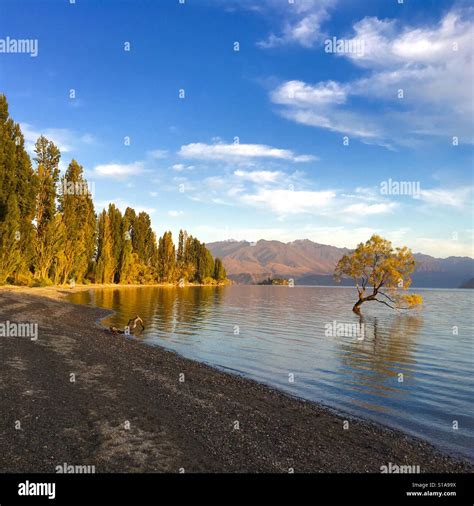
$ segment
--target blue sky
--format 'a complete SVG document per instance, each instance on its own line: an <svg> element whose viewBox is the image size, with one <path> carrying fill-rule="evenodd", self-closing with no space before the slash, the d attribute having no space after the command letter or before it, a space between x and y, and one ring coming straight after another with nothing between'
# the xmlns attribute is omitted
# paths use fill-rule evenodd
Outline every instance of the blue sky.
<svg viewBox="0 0 474 506"><path fill-rule="evenodd" d="M307 238L321 243L352 247L375 232L411 249L438 256L473 255L473 158L473 67L472 40L474 11L468 2L397 0L352 1L348 0L205 0L115 1L69 0L0 0L0 39L37 39L39 54L0 53L0 91L8 96L12 118L21 123L30 150L40 133L55 141L62 150L62 169L75 157L85 168L98 211L111 200L123 209L128 205L149 211L156 233L183 228L207 242L228 239L272 239L286 241ZM388 193L381 190L388 181L409 183L401 196L392 184ZM330 52L328 40L341 43L340 52Z"/></svg>

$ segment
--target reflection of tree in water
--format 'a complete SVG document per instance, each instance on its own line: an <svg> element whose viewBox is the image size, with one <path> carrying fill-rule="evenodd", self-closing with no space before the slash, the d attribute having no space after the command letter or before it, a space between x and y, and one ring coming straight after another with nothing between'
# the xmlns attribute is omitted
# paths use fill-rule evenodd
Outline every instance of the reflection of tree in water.
<svg viewBox="0 0 474 506"><path fill-rule="evenodd" d="M95 290L93 296L97 306L114 309L117 313L110 318L110 322L122 328L131 316L140 315L148 329L154 328L161 332L174 332L180 328L189 328L190 324L205 319L210 312L213 306L220 303L223 291L221 287L209 287L126 287Z"/></svg>
<svg viewBox="0 0 474 506"><path fill-rule="evenodd" d="M398 382L398 374L403 373L405 381L410 378L411 372L416 361L412 356L419 332L424 323L421 315L398 315L385 319L360 315L359 323L364 325L365 335L363 341L355 338L341 338L337 341L341 350L339 357L347 373L353 374L355 385L365 385L379 390L387 395L389 388L386 384L387 380L391 383L390 389L397 388Z"/></svg>
<svg viewBox="0 0 474 506"><path fill-rule="evenodd" d="M176 289L173 309L172 313L168 313L165 321L172 328L162 329L171 332L179 331L181 333L186 333L193 324L203 322L210 314L214 312L214 306L221 304L223 292L223 287L202 286L204 287L185 287Z"/></svg>

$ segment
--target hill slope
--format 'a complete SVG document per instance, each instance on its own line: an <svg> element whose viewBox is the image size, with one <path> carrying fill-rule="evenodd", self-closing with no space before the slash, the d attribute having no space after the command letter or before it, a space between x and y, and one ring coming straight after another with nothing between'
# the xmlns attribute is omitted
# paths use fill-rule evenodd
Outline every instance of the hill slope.
<svg viewBox="0 0 474 506"><path fill-rule="evenodd" d="M246 241L235 241L230 240L206 244L213 255L222 258L225 267L230 278L240 283L256 283L268 278L293 278L297 284L313 285L317 284L330 285L335 284L332 275L338 260L350 249L319 244L309 240L299 240L287 243L263 240L253 243ZM457 288L474 276L474 259L466 257L452 257L441 259L422 254L414 254L418 265L413 276L413 286L424 287Z"/></svg>

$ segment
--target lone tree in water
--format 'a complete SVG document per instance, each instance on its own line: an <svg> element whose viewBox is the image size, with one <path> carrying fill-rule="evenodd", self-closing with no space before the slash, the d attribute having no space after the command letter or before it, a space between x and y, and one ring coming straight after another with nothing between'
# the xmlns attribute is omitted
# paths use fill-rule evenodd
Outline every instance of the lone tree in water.
<svg viewBox="0 0 474 506"><path fill-rule="evenodd" d="M334 276L339 282L343 275L354 279L358 292L359 297L353 308L354 313L360 314L360 306L367 301L375 301L384 304L393 309L411 309L422 303L422 296L415 294L404 294L400 292L409 289L411 282L411 275L415 267L415 261L412 253L407 247L399 248L393 248L391 242L377 235L373 235L365 244L360 243L352 253L343 256L339 261L335 270Z"/></svg>

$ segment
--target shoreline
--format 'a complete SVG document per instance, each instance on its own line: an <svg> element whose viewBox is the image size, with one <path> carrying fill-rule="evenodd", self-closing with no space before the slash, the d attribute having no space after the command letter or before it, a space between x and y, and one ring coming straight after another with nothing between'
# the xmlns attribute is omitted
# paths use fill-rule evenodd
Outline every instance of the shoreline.
<svg viewBox="0 0 474 506"><path fill-rule="evenodd" d="M381 466L420 466L421 472L473 472L472 464L457 457L450 457L427 443L394 429L338 412L326 406L297 398L252 380L186 358L160 347L146 347L137 340L110 334L99 322L111 312L100 308L75 304L65 300L65 295L78 291L105 286L81 285L74 287L48 287L42 288L0 287L0 320L38 322L39 339L33 342L26 338L1 338L0 344L3 366L0 373L0 401L4 415L0 421L0 430L6 437L0 439L0 472L54 472L57 465L94 465L97 472L219 472L332 472L381 472ZM349 429L343 429L344 421L349 421ZM14 429L18 420L22 430Z"/></svg>
<svg viewBox="0 0 474 506"><path fill-rule="evenodd" d="M16 285L8 284L0 285L0 292L3 290L14 290L37 291L45 290L46 291L58 291L62 290L77 291L92 289L115 288L125 288L154 287L167 288L186 287L222 287L235 285L235 283L228 279L226 281L214 284L192 283L187 282L180 286L179 283L160 283L142 284L134 283L130 284L110 283L94 283L84 284L86 283L55 285L36 286L22 285Z"/></svg>

